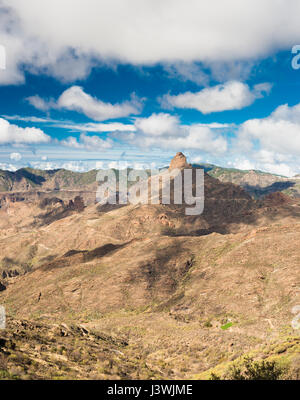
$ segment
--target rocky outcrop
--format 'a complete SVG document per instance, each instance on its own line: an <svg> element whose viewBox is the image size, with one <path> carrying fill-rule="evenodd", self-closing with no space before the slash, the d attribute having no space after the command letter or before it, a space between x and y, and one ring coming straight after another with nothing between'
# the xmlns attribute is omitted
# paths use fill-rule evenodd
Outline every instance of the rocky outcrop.
<svg viewBox="0 0 300 400"><path fill-rule="evenodd" d="M45 198L39 203L39 207L42 209L59 204L59 205L63 205L64 202L60 199L56 197L49 197Z"/></svg>
<svg viewBox="0 0 300 400"><path fill-rule="evenodd" d="M169 171L171 171L175 169L191 168L191 164L188 164L186 158L186 157L182 152L178 152L174 158L172 160L169 167Z"/></svg>
<svg viewBox="0 0 300 400"><path fill-rule="evenodd" d="M3 279L12 278L20 275L20 273L16 270L4 270L2 273L2 277Z"/></svg>
<svg viewBox="0 0 300 400"><path fill-rule="evenodd" d="M268 206L277 206L291 203L292 202L291 198L283 193L279 192L274 192L276 193L271 193L268 195L264 197L264 204Z"/></svg>
<svg viewBox="0 0 300 400"><path fill-rule="evenodd" d="M74 200L70 200L68 205L68 209L73 210L77 212L82 212L84 210L85 206L84 202L81 196L76 196Z"/></svg>

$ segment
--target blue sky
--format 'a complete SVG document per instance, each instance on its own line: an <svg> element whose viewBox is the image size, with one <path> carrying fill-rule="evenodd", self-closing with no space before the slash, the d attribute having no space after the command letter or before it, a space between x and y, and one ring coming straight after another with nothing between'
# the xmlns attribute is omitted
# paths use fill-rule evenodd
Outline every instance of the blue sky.
<svg viewBox="0 0 300 400"><path fill-rule="evenodd" d="M37 7L38 0L0 0L0 44L6 52L5 69L0 69L0 168L12 170L27 166L45 169L64 168L80 171L118 165L153 167L165 166L178 150L184 152L191 162L207 162L219 165L244 169L258 169L288 176L300 173L300 70L292 69L292 47L300 42L300 28L296 17L300 7L295 0L276 1L244 1L242 6L233 0L191 1L187 4L181 1L133 0L61 0L43 1L43 7Z"/></svg>

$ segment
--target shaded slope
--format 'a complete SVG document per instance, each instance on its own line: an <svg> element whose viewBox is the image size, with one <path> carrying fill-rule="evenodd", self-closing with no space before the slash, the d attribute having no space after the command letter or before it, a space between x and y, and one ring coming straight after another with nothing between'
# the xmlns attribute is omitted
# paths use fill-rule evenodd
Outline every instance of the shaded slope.
<svg viewBox="0 0 300 400"><path fill-rule="evenodd" d="M9 316L21 320L30 320L37 337L45 341L46 351L37 347L37 353L47 363L44 356L53 350L54 355L48 377L56 375L74 377L76 367L71 354L63 354L64 359L57 358L57 350L50 345L46 330L34 324L81 325L89 331L95 331L126 342L129 346L112 348L123 353L125 358L118 358L116 368L108 366L103 374L115 377L139 377L137 370L143 371L140 377L183 378L208 377L211 369L221 367L252 351L260 359L276 355L283 363L296 363L299 349L298 334L291 326L292 308L299 303L299 259L300 208L296 201L291 201L281 194L270 195L265 201L254 201L241 187L228 183L224 183L205 175L205 208L202 216L185 216L185 205L131 205L107 212L95 205L44 226L28 227L23 218L28 212L28 220L34 218L34 211L23 204L22 212L18 211L19 204L12 204L9 215L2 211L8 225L18 220L18 228L12 226L10 232L1 230L0 251L16 263L31 261L31 268L25 275L6 278L3 282L7 287L0 295L0 302L5 305ZM80 375L88 378L103 376L101 371L95 372L93 364L103 368L95 359L88 343L79 344L85 354L87 369L78 360ZM10 361L9 372L14 365L23 369L17 373L23 377L25 366ZM25 332L25 339L18 338L17 349L23 347L28 338ZM59 338L59 345L73 349L75 345L72 341L66 345ZM101 353L103 341L93 348ZM11 332L17 329L12 319Z"/></svg>

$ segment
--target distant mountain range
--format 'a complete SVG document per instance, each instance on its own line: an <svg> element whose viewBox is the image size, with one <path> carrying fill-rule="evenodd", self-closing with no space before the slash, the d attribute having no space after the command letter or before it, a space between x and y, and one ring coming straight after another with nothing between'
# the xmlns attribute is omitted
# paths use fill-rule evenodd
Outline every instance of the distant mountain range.
<svg viewBox="0 0 300 400"><path fill-rule="evenodd" d="M15 172L0 170L0 192L54 191L94 191L98 188L96 180L97 170L93 170L82 173L61 169L48 171L29 168L23 168ZM289 178L256 170L242 170L230 168L225 168L210 164L193 164L193 167L203 168L209 175L223 182L230 182L238 185L242 187L254 198L258 198L271 193L280 191L290 196L300 198L300 177Z"/></svg>
<svg viewBox="0 0 300 400"><path fill-rule="evenodd" d="M290 196L298 198L300 197L300 177L297 176L290 178L257 170L242 170L231 168L225 168L210 164L204 164L200 165L192 165L194 166L201 167L211 176L218 179L222 182L229 182L242 186L253 198L259 198L268 194L280 191Z"/></svg>

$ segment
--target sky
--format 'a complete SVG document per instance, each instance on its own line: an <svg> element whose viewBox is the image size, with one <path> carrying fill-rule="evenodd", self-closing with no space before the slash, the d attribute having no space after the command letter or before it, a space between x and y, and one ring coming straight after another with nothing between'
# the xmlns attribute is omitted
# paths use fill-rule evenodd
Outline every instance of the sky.
<svg viewBox="0 0 300 400"><path fill-rule="evenodd" d="M130 167L156 168L166 166L177 152L183 152L191 163L211 163L225 167L249 170L256 169L290 177L300 173L300 25L297 17L300 13L300 1L294 0L209 0L84 0L0 0L0 168L13 171L23 167L50 169L64 168L81 172L95 168Z"/></svg>

